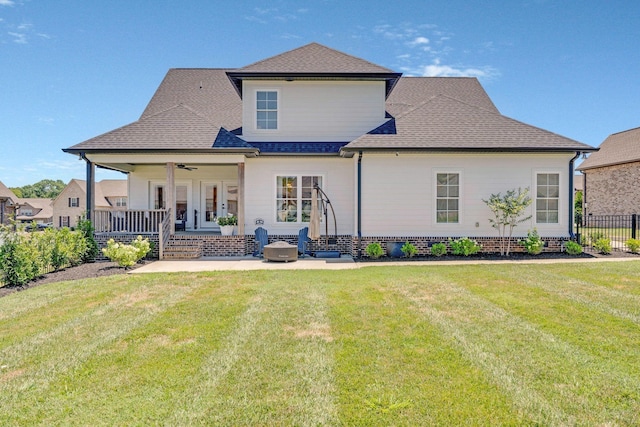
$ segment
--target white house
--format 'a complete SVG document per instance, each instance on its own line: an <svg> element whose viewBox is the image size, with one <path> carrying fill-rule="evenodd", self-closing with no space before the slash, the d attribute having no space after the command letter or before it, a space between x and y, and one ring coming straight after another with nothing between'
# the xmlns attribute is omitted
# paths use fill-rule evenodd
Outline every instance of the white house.
<svg viewBox="0 0 640 427"><path fill-rule="evenodd" d="M491 213L483 201L492 194L516 188L529 188L534 202L530 208L531 221L516 228L519 237L534 227L553 244L572 237L573 160L582 153L596 150L592 147L503 116L475 78L435 78L405 77L391 70L315 43L310 44L238 69L170 69L138 121L63 150L87 160L87 181L92 183L95 166L121 171L128 175L129 210L145 217L150 234L159 233L157 222L168 216L168 231L175 239L175 221L184 218L186 233L205 240L204 255L252 253L254 228L264 226L272 239L294 240L299 229L308 225L313 184L318 184L329 197L336 214L337 231L331 223L327 233L336 236L334 248L357 256L368 241L412 240L424 254L431 243L451 237L467 236L482 239L489 251L497 234L489 222ZM237 236L217 236L216 217L231 214L239 216Z"/></svg>

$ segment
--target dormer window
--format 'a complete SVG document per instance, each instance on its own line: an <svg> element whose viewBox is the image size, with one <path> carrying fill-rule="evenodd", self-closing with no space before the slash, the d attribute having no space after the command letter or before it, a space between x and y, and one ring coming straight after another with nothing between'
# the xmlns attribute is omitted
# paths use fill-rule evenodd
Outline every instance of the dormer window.
<svg viewBox="0 0 640 427"><path fill-rule="evenodd" d="M278 130L278 91L256 91L256 128L260 130Z"/></svg>

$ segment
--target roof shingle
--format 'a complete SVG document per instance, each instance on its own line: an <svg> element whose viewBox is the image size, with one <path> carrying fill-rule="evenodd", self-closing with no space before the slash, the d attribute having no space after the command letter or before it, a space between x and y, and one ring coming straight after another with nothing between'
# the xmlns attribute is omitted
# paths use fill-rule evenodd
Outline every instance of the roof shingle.
<svg viewBox="0 0 640 427"><path fill-rule="evenodd" d="M640 161L640 127L613 134L606 138L599 146L600 150L592 154L578 166L577 170L583 170L626 163L636 162Z"/></svg>
<svg viewBox="0 0 640 427"><path fill-rule="evenodd" d="M444 95L439 95L395 117L396 134L367 134L358 138L343 148L347 151L353 151L361 149L396 149L477 150L484 149L507 150L564 150L568 151L593 149L590 146L520 122L501 115L493 109L487 109L468 104Z"/></svg>

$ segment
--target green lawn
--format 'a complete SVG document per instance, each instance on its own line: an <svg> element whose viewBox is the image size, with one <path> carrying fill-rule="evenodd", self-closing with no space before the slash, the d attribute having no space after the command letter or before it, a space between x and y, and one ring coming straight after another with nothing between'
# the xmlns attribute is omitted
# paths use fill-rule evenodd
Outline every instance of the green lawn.
<svg viewBox="0 0 640 427"><path fill-rule="evenodd" d="M0 425L222 425L245 426L300 425L602 425L640 425L640 261L618 263L537 265L373 267L344 271L269 271L117 276L41 286L0 299Z"/></svg>

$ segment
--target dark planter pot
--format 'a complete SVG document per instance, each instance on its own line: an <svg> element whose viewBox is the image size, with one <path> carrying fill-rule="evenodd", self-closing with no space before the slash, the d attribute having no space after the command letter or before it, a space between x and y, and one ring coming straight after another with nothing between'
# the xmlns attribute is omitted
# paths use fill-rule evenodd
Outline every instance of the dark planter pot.
<svg viewBox="0 0 640 427"><path fill-rule="evenodd" d="M396 258L400 258L404 256L404 254L401 249L404 244L404 242L388 242L387 245L387 252L388 256Z"/></svg>
<svg viewBox="0 0 640 427"><path fill-rule="evenodd" d="M338 251L327 250L323 250L321 251L316 251L314 252L314 256L318 258L340 258L340 252Z"/></svg>

